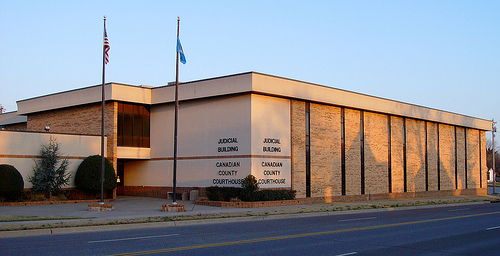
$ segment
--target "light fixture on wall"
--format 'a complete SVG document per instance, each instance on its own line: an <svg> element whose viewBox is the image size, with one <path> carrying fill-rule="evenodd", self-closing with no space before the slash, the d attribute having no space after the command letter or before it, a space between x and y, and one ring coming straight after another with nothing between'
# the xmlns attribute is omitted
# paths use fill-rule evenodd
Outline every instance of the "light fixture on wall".
<svg viewBox="0 0 500 256"><path fill-rule="evenodd" d="M50 131L50 126L46 126L44 127L45 131L48 131L46 132Z"/></svg>

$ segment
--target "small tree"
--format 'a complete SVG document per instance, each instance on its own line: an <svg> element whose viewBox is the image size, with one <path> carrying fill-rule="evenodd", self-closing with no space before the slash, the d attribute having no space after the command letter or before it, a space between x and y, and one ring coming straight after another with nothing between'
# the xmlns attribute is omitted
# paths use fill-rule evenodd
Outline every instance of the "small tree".
<svg viewBox="0 0 500 256"><path fill-rule="evenodd" d="M241 200L244 201L255 201L257 200L256 195L257 190L259 189L258 184L256 177L250 174L244 178L242 182L242 186L243 190L241 194Z"/></svg>
<svg viewBox="0 0 500 256"><path fill-rule="evenodd" d="M51 138L48 144L43 144L40 151L41 159L35 162L35 167L33 168L34 176L29 177L29 181L33 184L33 188L34 192L40 192L48 194L50 197L59 191L61 187L69 183L70 174L66 172L68 165L68 159L61 159L61 154L59 151L59 145L55 139Z"/></svg>

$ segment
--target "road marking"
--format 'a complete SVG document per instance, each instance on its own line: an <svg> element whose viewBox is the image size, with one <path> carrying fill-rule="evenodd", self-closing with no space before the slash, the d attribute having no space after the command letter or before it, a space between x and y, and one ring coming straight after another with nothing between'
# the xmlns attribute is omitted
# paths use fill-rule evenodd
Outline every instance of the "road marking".
<svg viewBox="0 0 500 256"><path fill-rule="evenodd" d="M352 219L348 219L338 220L338 222L343 222L354 221L365 220L376 219L376 217L367 217L365 218L360 218Z"/></svg>
<svg viewBox="0 0 500 256"><path fill-rule="evenodd" d="M147 236L141 237L124 238L120 239L99 240L93 241L88 241L87 243L96 243L113 242L122 241L135 240L148 239L153 238L168 237L173 236L177 236L180 234L169 234L167 235Z"/></svg>
<svg viewBox="0 0 500 256"><path fill-rule="evenodd" d="M495 226L497 227L491 227L486 229L486 230L490 230L499 229L500 227L500 226Z"/></svg>
<svg viewBox="0 0 500 256"><path fill-rule="evenodd" d="M334 256L343 256L354 255L358 253L356 252L352 252L348 253L336 255Z"/></svg>
<svg viewBox="0 0 500 256"><path fill-rule="evenodd" d="M300 234L256 239L228 242L211 244L191 246L172 248L156 250L145 251L132 253L116 254L115 256L127 256L144 255L178 251L182 251L216 247L234 245L253 243L280 240L298 238L309 237L313 236L326 235L349 232L375 229L393 227L401 226L434 222L466 218L490 215L496 214L500 214L500 210L496 212L491 212L459 216L450 217L435 219L430 219L424 220L390 224L375 226L364 227L340 230L328 231L321 232Z"/></svg>
<svg viewBox="0 0 500 256"><path fill-rule="evenodd" d="M461 209L456 209L448 210L449 212L462 211L468 210L471 208L459 208Z"/></svg>

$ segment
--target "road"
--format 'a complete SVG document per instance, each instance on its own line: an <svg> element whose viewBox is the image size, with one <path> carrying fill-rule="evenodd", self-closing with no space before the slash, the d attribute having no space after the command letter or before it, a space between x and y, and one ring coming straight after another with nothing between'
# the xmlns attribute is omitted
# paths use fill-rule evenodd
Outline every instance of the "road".
<svg viewBox="0 0 500 256"><path fill-rule="evenodd" d="M288 218L186 226L108 231L0 239L0 255L173 255L352 255L499 255L500 235L500 203L495 203L475 204L388 211L375 211L362 213Z"/></svg>

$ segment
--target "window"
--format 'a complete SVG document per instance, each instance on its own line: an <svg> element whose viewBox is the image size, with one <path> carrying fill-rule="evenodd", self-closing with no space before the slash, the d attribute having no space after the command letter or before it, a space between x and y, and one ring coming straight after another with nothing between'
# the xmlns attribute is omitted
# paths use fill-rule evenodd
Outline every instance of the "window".
<svg viewBox="0 0 500 256"><path fill-rule="evenodd" d="M305 110L305 130L306 134L305 135L306 139L305 143L306 143L305 147L306 151L306 197L311 197L311 162L310 141L310 103L306 101Z"/></svg>
<svg viewBox="0 0 500 256"><path fill-rule="evenodd" d="M150 114L149 107L140 105L134 105L130 104L118 103L118 146L139 147L150 147Z"/></svg>

